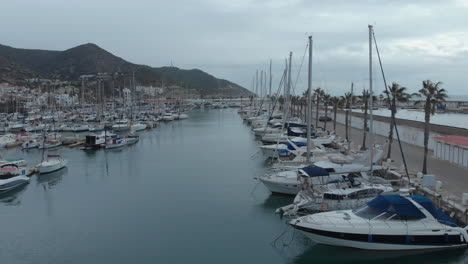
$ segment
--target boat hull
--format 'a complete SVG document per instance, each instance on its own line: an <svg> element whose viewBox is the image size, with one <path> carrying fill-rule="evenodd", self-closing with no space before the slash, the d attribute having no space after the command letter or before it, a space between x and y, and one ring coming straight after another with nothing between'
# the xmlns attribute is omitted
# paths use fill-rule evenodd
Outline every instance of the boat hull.
<svg viewBox="0 0 468 264"><path fill-rule="evenodd" d="M301 230L306 236L315 242L321 244L344 247L348 247L367 250L386 251L416 250L437 250L448 249L463 248L467 247L467 244L458 244L436 245L417 245L405 244L383 243L366 242L343 239L321 235L302 230Z"/></svg>
<svg viewBox="0 0 468 264"><path fill-rule="evenodd" d="M65 159L65 161L60 163L49 166L44 167L42 166L38 166L39 173L42 174L50 173L56 171L57 171L66 167L67 162Z"/></svg>
<svg viewBox="0 0 468 264"><path fill-rule="evenodd" d="M15 189L23 186L29 183L29 178L25 176L17 176L12 178L6 182L0 184L0 193L3 193L14 190Z"/></svg>
<svg viewBox="0 0 468 264"><path fill-rule="evenodd" d="M290 195L297 195L300 190L300 187L296 184L281 183L275 182L260 178L260 180L272 193L276 193Z"/></svg>

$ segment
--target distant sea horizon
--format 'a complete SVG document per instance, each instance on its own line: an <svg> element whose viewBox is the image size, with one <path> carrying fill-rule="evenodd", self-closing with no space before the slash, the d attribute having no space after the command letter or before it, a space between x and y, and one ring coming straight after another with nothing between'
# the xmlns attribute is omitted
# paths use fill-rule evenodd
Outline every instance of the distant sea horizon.
<svg viewBox="0 0 468 264"><path fill-rule="evenodd" d="M447 99L445 100L448 101L468 101L468 95L455 95L449 94Z"/></svg>

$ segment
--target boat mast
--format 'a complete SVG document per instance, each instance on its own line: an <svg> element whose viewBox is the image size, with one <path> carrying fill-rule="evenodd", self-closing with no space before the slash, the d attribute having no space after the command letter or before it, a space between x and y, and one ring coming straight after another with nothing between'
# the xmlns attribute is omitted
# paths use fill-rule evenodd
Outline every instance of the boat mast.
<svg viewBox="0 0 468 264"><path fill-rule="evenodd" d="M354 84L352 81L351 86L351 93L349 105L349 109L345 109L348 113L349 117L347 129L348 138L349 140L347 141L348 145L348 151L352 150L351 149L351 134L352 128L351 130L352 124L352 118L353 100L353 92Z"/></svg>
<svg viewBox="0 0 468 264"><path fill-rule="evenodd" d="M312 36L309 36L309 55L308 76L308 80L307 101L307 157L307 163L311 162L310 161L310 151L311 125L311 89L312 83L311 85L312 77L312 45L313 39L312 41Z"/></svg>
<svg viewBox="0 0 468 264"><path fill-rule="evenodd" d="M255 110L257 105L256 100L257 102L256 98L258 95L258 70L256 70L255 84L255 88L254 103L254 108Z"/></svg>
<svg viewBox="0 0 468 264"><path fill-rule="evenodd" d="M373 85L372 76L372 37L373 27L372 25L368 25L369 31L369 82L370 104L370 120L369 135L370 157L370 170L372 173L373 165L373 146L374 142L373 133L373 96L372 83Z"/></svg>
<svg viewBox="0 0 468 264"><path fill-rule="evenodd" d="M261 70L260 77L260 97L263 98L263 76L264 78L263 70Z"/></svg>
<svg viewBox="0 0 468 264"><path fill-rule="evenodd" d="M272 60L270 59L269 75L269 92L268 94L271 99L272 93L271 95L272 81ZM271 106L271 100L270 103L270 114L273 110Z"/></svg>

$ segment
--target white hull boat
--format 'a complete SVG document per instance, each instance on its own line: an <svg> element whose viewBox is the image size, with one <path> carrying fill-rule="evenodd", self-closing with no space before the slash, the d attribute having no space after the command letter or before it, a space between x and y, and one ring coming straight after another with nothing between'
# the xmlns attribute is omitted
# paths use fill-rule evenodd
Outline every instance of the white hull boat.
<svg viewBox="0 0 468 264"><path fill-rule="evenodd" d="M22 175L18 175L14 176L8 175L9 176L0 177L0 193L2 193L10 191L25 185L29 183L30 179L29 177Z"/></svg>
<svg viewBox="0 0 468 264"><path fill-rule="evenodd" d="M166 114L162 116L162 120L165 121L172 121L174 120L174 116L171 114Z"/></svg>
<svg viewBox="0 0 468 264"><path fill-rule="evenodd" d="M418 195L409 196L395 195L381 195L361 207L354 210L344 210L307 215L290 221L290 225L299 230L315 242L322 244L368 250L393 251L420 250L437 250L457 248L463 248L467 246L468 238L467 228L456 227L455 220L435 207L431 200L426 197Z"/></svg>
<svg viewBox="0 0 468 264"><path fill-rule="evenodd" d="M126 139L120 138L110 138L106 143L105 148L108 149L114 149L123 147L127 145L127 143Z"/></svg>
<svg viewBox="0 0 468 264"><path fill-rule="evenodd" d="M183 114L179 114L179 119L187 119L189 116L187 114L181 113Z"/></svg>
<svg viewBox="0 0 468 264"><path fill-rule="evenodd" d="M65 159L58 155L48 155L48 156L47 160L43 161L37 165L40 174L50 173L59 170L67 166L68 161Z"/></svg>
<svg viewBox="0 0 468 264"><path fill-rule="evenodd" d="M148 127L144 124L138 123L131 125L131 130L136 132L137 131L141 131L146 129Z"/></svg>
<svg viewBox="0 0 468 264"><path fill-rule="evenodd" d="M22 144L22 149L27 149L38 148L39 146L39 141L35 139L31 139L26 141Z"/></svg>
<svg viewBox="0 0 468 264"><path fill-rule="evenodd" d="M39 143L38 149L49 149L58 147L63 144L62 143L60 140L47 140L47 141Z"/></svg>

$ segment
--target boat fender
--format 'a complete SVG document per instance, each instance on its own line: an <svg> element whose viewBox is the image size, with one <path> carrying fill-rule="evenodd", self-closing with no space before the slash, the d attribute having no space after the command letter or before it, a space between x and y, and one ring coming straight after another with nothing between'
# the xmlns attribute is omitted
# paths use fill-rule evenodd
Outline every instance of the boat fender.
<svg viewBox="0 0 468 264"><path fill-rule="evenodd" d="M322 203L320 207L320 210L323 212L327 212L329 209L329 204L327 203Z"/></svg>

